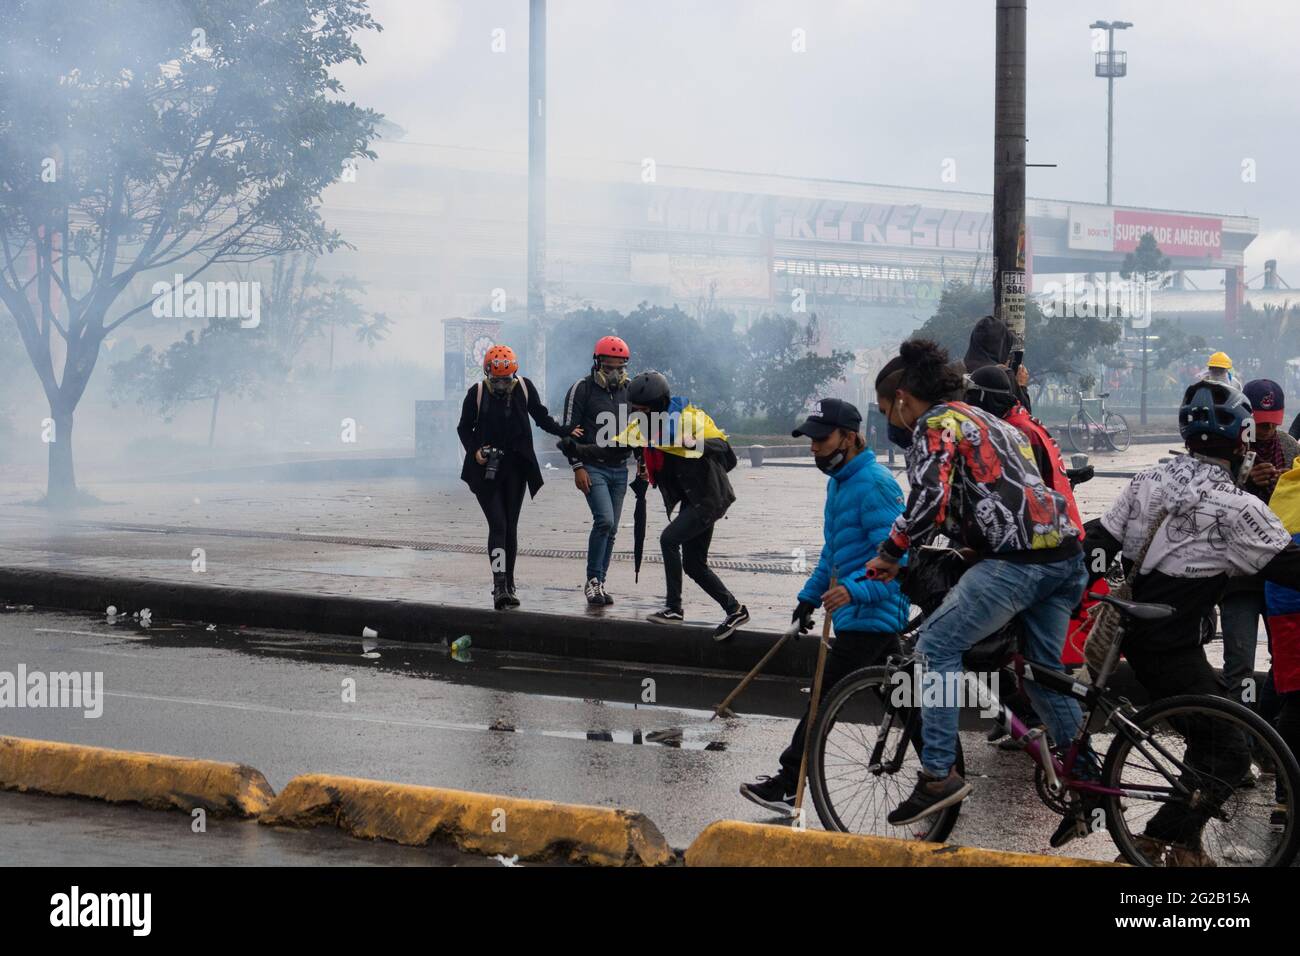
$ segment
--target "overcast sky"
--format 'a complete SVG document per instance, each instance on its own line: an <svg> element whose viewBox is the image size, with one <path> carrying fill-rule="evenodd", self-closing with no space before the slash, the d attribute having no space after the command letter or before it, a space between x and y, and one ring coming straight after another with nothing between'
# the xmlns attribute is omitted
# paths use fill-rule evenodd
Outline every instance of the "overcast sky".
<svg viewBox="0 0 1300 956"><path fill-rule="evenodd" d="M551 157L580 156L698 166L991 193L994 35L994 0L770 0L552 0L549 4L549 135ZM1277 257L1282 277L1300 289L1300 197L1294 187L1300 160L1300 55L1300 3L1293 0L1028 0L1028 162L1059 164L1057 168L1028 170L1028 194L1036 197L1104 202L1106 82L1093 76L1092 20L1130 20L1136 26L1117 35L1117 48L1129 51L1129 76L1116 82L1114 200L1119 204L1259 217L1261 234L1247 251L1247 278L1262 272L1264 258ZM386 114L414 141L524 151L527 127L527 0L370 0L384 33L362 39L367 65L341 71L349 96ZM957 182L941 182L943 161L956 161ZM806 30L806 53L791 51L795 29ZM493 30L504 29L505 52L492 52ZM1245 160L1254 162L1255 182L1242 181Z"/></svg>

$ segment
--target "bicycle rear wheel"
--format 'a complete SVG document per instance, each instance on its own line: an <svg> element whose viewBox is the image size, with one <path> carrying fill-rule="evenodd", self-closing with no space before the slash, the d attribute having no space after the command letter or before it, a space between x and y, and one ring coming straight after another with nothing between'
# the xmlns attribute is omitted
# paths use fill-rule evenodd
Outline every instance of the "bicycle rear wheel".
<svg viewBox="0 0 1300 956"><path fill-rule="evenodd" d="M1126 419L1117 413L1107 412L1103 419L1103 430L1106 442L1115 452L1122 452L1127 450L1131 443L1131 433Z"/></svg>
<svg viewBox="0 0 1300 956"><path fill-rule="evenodd" d="M1126 733L1112 720L1116 732L1102 769L1105 785L1125 791L1122 796L1106 798L1106 826L1125 860L1137 866L1215 866L1288 867L1300 848L1297 794L1300 789L1300 764L1275 729L1248 708L1227 699L1204 695L1182 695L1153 703L1132 717Z"/></svg>
<svg viewBox="0 0 1300 956"><path fill-rule="evenodd" d="M1067 438L1073 451L1078 452L1085 452L1090 450L1091 438L1088 421L1083 412L1079 411L1070 418L1067 424Z"/></svg>
<svg viewBox="0 0 1300 956"><path fill-rule="evenodd" d="M920 713L914 709L894 708L890 701L895 669L879 666L859 669L842 678L824 698L813 729L809 755L809 780L813 801L823 826L828 830L936 842L945 841L960 815L960 803L901 828L887 823L886 816L910 795L920 769ZM872 758L883 733L882 764L873 764ZM964 763L959 740L956 770L964 775Z"/></svg>

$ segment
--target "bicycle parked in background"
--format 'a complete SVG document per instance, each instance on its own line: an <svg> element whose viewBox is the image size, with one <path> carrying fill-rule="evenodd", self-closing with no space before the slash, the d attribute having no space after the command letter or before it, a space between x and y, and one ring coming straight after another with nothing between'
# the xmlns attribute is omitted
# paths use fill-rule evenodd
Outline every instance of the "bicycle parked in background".
<svg viewBox="0 0 1300 956"><path fill-rule="evenodd" d="M1078 391L1079 407L1067 424L1067 436L1072 449L1078 453L1092 450L1100 445L1118 453L1127 450L1131 443L1131 435L1128 423L1122 415L1105 410L1105 399L1109 396L1109 392L1100 393L1097 399L1086 399L1082 390ZM1098 403L1098 413L1095 418L1088 410L1087 404L1094 401Z"/></svg>

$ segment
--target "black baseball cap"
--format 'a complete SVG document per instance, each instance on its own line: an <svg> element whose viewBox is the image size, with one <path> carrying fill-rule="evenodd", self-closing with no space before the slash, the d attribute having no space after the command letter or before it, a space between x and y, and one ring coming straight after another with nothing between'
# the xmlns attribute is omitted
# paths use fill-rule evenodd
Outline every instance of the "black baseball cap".
<svg viewBox="0 0 1300 956"><path fill-rule="evenodd" d="M826 438L837 428L843 428L855 432L861 429L862 417L857 408L849 402L834 398L824 398L817 402L812 414L792 432L792 437L804 436L817 440Z"/></svg>

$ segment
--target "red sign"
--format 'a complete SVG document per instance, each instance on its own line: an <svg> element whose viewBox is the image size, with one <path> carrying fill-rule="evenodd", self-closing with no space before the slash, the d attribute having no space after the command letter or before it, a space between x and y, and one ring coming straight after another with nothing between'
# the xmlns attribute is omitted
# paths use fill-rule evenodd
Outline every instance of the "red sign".
<svg viewBox="0 0 1300 956"><path fill-rule="evenodd" d="M1114 250L1120 252L1134 251L1144 233L1152 233L1161 252L1167 256L1219 259L1222 253L1222 221L1218 219L1116 209L1114 213Z"/></svg>

